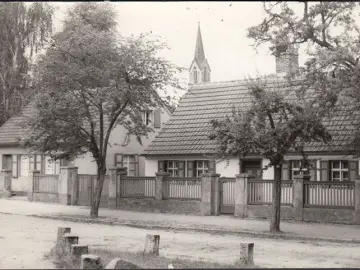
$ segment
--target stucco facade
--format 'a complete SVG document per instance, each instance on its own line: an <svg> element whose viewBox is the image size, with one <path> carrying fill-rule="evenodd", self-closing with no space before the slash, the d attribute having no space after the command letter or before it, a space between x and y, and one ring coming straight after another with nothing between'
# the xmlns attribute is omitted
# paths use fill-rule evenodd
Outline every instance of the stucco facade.
<svg viewBox="0 0 360 270"><path fill-rule="evenodd" d="M35 169L41 169L42 173L52 174L58 174L60 165L68 165L78 167L78 174L97 174L97 166L90 152L71 161L64 161L51 165L44 155L37 155L38 163L35 159L28 162L21 160L30 154L26 149L19 148L16 144L0 144L0 161L2 165L2 169L8 169L13 170L12 189L16 194L22 194L27 192L28 182L28 177L24 167L28 167L28 170ZM109 141L110 145L108 146L106 162L107 168L110 168L120 164L116 164L115 155L128 156L134 156L136 160L136 169L134 169L134 175L145 176L145 157L141 156L146 148L161 129L165 122L167 122L170 116L169 110L165 108L161 108L160 113L160 118L161 126L155 128L154 123L154 116L152 116L152 121L149 123L154 131L148 134L148 136L142 138L142 145L137 141L135 137L131 138L130 142L127 146L122 146L126 133L125 127L119 126L115 127L111 134ZM47 170L48 166L53 166L54 170ZM7 125L4 125L0 130L5 128L4 132L6 132ZM14 165L18 158L19 160L18 165ZM33 162L30 166L29 162Z"/></svg>

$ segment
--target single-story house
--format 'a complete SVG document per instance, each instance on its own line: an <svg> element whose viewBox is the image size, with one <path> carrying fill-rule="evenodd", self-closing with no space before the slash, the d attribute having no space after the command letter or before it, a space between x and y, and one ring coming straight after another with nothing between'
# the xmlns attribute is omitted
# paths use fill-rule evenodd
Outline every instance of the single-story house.
<svg viewBox="0 0 360 270"><path fill-rule="evenodd" d="M18 144L18 139L22 137L26 131L19 124L34 113L34 108L30 102L28 105L23 108L19 114L12 117L0 128L0 154L2 169L12 170L12 191L16 194L23 194L27 192L28 178L28 172L34 169L39 170L43 174L59 174L60 166L77 166L79 174L91 174L95 175L97 172L97 166L90 152L81 158L77 158L71 161L63 160L52 161L49 156L44 155L40 153L35 155L29 155L27 149L20 148ZM119 126L115 127L110 137L109 141L110 145L107 152L107 168L118 166L124 166L128 168L128 175L133 176L145 176L145 158L141 155L152 140L164 124L169 118L171 114L170 110L166 107L156 109L143 111L143 121L153 128L154 132L148 134L148 138L142 138L142 146L136 139L132 139L127 146L121 146L126 132L125 127Z"/></svg>
<svg viewBox="0 0 360 270"><path fill-rule="evenodd" d="M181 99L177 108L163 128L145 151L146 161L146 176L152 176L158 171L165 171L170 172L172 176L187 177L199 176L210 169L225 177L232 177L240 173L249 173L263 179L274 179L274 173L272 168L262 171L265 166L269 164L269 160L255 155L244 158L233 157L226 161L216 162L212 161L211 156L215 151L215 142L208 138L211 131L210 120L223 118L226 114L230 114L233 106L246 106L251 102L246 82L242 80L236 81L210 82L210 68L205 56L199 26L194 59L189 69L189 90ZM352 155L348 145L355 131L353 111L345 111L333 118L331 122L327 124L334 138L330 146L315 142L307 145L306 151L312 161L314 168L310 170L311 180L316 181L353 181L359 173L359 159ZM296 48L292 48L276 58L276 70L278 79L269 82L269 87L286 87L286 80L280 77L290 69L298 68L298 54ZM293 152L286 155L287 162L283 167L282 179L287 180L300 173L301 154Z"/></svg>

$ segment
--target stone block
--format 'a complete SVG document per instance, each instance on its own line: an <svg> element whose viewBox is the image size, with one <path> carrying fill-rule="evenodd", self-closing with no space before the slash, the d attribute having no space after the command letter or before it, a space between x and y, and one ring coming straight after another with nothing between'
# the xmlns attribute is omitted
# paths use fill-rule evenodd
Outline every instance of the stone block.
<svg viewBox="0 0 360 270"><path fill-rule="evenodd" d="M143 269L137 265L127 261L123 260L120 258L115 258L104 268L107 269Z"/></svg>
<svg viewBox="0 0 360 270"><path fill-rule="evenodd" d="M102 264L101 259L99 256L90 254L85 254L81 255L81 260L80 269L101 269L103 268Z"/></svg>
<svg viewBox="0 0 360 270"><path fill-rule="evenodd" d="M79 237L74 235L66 234L65 235L65 253L70 254L71 252L71 248L73 244L78 244L79 241Z"/></svg>
<svg viewBox="0 0 360 270"><path fill-rule="evenodd" d="M86 245L72 244L71 247L71 255L75 257L76 259L80 259L82 254L87 254L89 253L88 248L88 246Z"/></svg>
<svg viewBox="0 0 360 270"><path fill-rule="evenodd" d="M149 255L159 255L159 249L160 235L153 235L147 234L146 237L145 247L144 250L144 254Z"/></svg>
<svg viewBox="0 0 360 270"><path fill-rule="evenodd" d="M57 235L56 248L57 252L62 253L64 253L65 249L65 235L71 233L71 228L67 227L58 227Z"/></svg>
<svg viewBox="0 0 360 270"><path fill-rule="evenodd" d="M241 267L250 267L254 266L253 254L254 252L254 243L241 243L240 246L240 254L239 263Z"/></svg>

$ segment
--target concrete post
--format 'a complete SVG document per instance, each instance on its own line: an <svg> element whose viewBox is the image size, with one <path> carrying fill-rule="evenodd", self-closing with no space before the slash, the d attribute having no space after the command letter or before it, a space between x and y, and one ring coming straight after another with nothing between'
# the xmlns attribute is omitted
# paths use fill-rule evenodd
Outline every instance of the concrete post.
<svg viewBox="0 0 360 270"><path fill-rule="evenodd" d="M255 176L244 173L242 174L238 174L234 177L236 177L235 190L235 208L234 215L242 218L247 217L247 213L248 195L248 180L254 178L254 177Z"/></svg>
<svg viewBox="0 0 360 270"><path fill-rule="evenodd" d="M11 197L11 191L12 187L11 186L12 176L12 172L11 170L3 169L2 171L1 169L0 180L0 197L8 198Z"/></svg>
<svg viewBox="0 0 360 270"><path fill-rule="evenodd" d="M40 171L38 170L30 170L28 174L28 188L27 197L29 201L33 201L34 185L34 178L36 174L40 174Z"/></svg>
<svg viewBox="0 0 360 270"><path fill-rule="evenodd" d="M249 268L254 266L254 261L253 257L254 251L254 243L241 243L240 246L240 254L239 263L241 267L249 267Z"/></svg>
<svg viewBox="0 0 360 270"><path fill-rule="evenodd" d="M120 186L121 179L122 177L127 175L127 168L125 167L117 167L115 168L110 168L109 171L109 179L110 177L109 186L109 190L108 207L112 209L116 209L117 207L117 198L120 197L120 190L121 184Z"/></svg>
<svg viewBox="0 0 360 270"><path fill-rule="evenodd" d="M79 184L78 171L78 167L72 167L69 175L71 179L71 205L78 205L79 193Z"/></svg>
<svg viewBox="0 0 360 270"><path fill-rule="evenodd" d="M293 180L293 215L294 219L298 221L302 221L303 219L304 199L304 181L310 181L310 175L298 175L300 176L295 176Z"/></svg>
<svg viewBox="0 0 360 270"><path fill-rule="evenodd" d="M62 204L66 205L70 205L73 203L77 202L78 192L76 192L78 189L78 181L77 172L78 168L76 167L60 167L59 181L58 185L59 203Z"/></svg>
<svg viewBox="0 0 360 270"><path fill-rule="evenodd" d="M212 215L217 216L219 215L220 211L220 182L219 180L220 174L212 174L211 179L213 187L212 188Z"/></svg>
<svg viewBox="0 0 360 270"><path fill-rule="evenodd" d="M220 174L210 173L206 173L202 175L201 203L201 211L202 215L206 216L211 215L218 215L219 213L219 199L220 195L219 184L219 180Z"/></svg>
<svg viewBox="0 0 360 270"><path fill-rule="evenodd" d="M356 224L360 224L360 176L357 176L355 180L355 189L354 193L355 197L355 204L354 219L354 223Z"/></svg>
<svg viewBox="0 0 360 270"><path fill-rule="evenodd" d="M169 177L170 175L170 173L166 172L156 172L155 175L156 175L155 186L155 199L159 201L163 200L163 181L165 177Z"/></svg>

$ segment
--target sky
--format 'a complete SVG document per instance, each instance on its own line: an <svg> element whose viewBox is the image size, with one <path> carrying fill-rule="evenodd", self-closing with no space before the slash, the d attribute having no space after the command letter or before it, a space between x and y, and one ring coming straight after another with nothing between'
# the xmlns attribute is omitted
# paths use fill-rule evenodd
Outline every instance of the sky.
<svg viewBox="0 0 360 270"><path fill-rule="evenodd" d="M159 36L162 41L166 42L170 49L161 53L164 57L179 66L188 68L194 56L198 22L200 24L206 58L210 65L212 71L211 80L216 81L238 80L247 77L275 73L275 58L270 53L266 45L261 46L257 51L251 46L253 41L246 37L247 28L259 24L263 18L262 2L230 2L226 1L208 2L111 2L117 13L119 31L123 36L138 35L143 32L150 32L155 36ZM73 3L58 3L53 3L55 7L55 28L59 29L65 10ZM189 73L185 72L178 77L187 82ZM300 53L300 65L302 62L302 58Z"/></svg>

